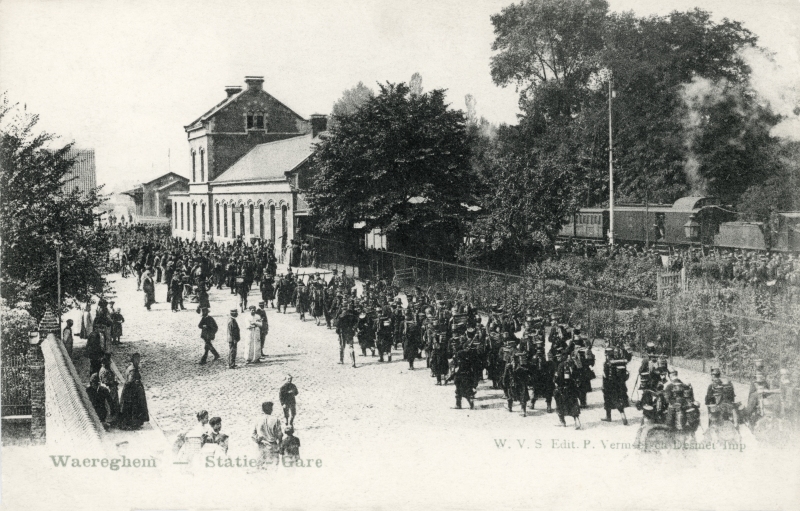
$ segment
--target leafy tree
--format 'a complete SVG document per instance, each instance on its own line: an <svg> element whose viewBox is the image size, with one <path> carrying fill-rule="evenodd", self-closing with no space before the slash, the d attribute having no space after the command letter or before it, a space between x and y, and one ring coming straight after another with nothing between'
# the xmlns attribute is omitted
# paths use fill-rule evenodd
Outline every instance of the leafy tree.
<svg viewBox="0 0 800 511"><path fill-rule="evenodd" d="M20 110L3 95L0 107L0 221L0 240L2 272L0 292L10 306L24 305L34 317L40 317L47 307L55 308L57 297L56 245L61 247L61 270L62 302L65 306L70 299L86 301L92 293L102 292L105 282L102 274L109 247L106 233L94 225L96 216L93 211L104 202L96 189L84 197L78 192L66 193L62 188L74 162L68 155L72 143L52 151L46 146L56 138L48 133L33 133L39 117Z"/></svg>
<svg viewBox="0 0 800 511"><path fill-rule="evenodd" d="M412 94L406 83L380 85L380 92L352 114L338 116L338 123L319 145L312 161L317 176L307 192L308 201L318 220L317 228L324 232L344 231L351 228L355 222L364 221L367 229L379 228L407 252L415 249L434 254L450 254L461 233L460 224L465 212L463 204L470 201L473 183L470 178L468 137L463 112L447 108L444 90L435 90L419 95Z"/></svg>
<svg viewBox="0 0 800 511"><path fill-rule="evenodd" d="M420 73L416 72L412 75L409 84L410 93L414 95L419 95L423 93L422 81L422 77Z"/></svg>
<svg viewBox="0 0 800 511"><path fill-rule="evenodd" d="M736 203L743 192L782 173L787 160L775 156L781 146L769 131L781 119L761 104L750 83L750 70L742 51L754 49L758 39L738 22L726 19L713 23L709 13L698 9L661 16L638 17L631 13L613 14L604 0L524 0L493 15L496 54L491 63L492 78L500 86L515 84L520 92L520 131L527 134L512 152L537 156L523 159L532 169L549 161L564 171L564 186L572 187L562 196L571 202L548 207L555 213L580 205L608 204L608 93L610 80L616 93L613 105L615 187L618 201L670 203L690 193L718 195L727 203ZM515 182L498 180L491 194L513 197ZM536 229L548 239L548 223ZM483 212L487 214L503 221L503 212ZM536 202L526 201L521 206L537 208Z"/></svg>
<svg viewBox="0 0 800 511"><path fill-rule="evenodd" d="M523 100L535 101L548 116L571 115L579 105L578 91L588 80L599 64L598 56L603 47L603 28L608 5L605 0L528 0L504 8L501 13L490 17L494 26L495 38L492 49L498 52L491 60L491 74L495 83L504 86L515 83Z"/></svg>
<svg viewBox="0 0 800 511"><path fill-rule="evenodd" d="M333 104L328 128L331 129L336 125L340 116L351 115L358 111L364 104L374 97L374 92L362 82L358 82L354 87L343 92L342 97Z"/></svg>

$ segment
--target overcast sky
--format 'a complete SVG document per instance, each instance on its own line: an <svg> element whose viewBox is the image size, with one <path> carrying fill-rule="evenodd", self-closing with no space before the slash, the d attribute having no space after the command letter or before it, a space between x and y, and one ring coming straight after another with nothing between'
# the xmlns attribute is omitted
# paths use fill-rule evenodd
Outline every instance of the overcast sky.
<svg viewBox="0 0 800 511"><path fill-rule="evenodd" d="M422 74L424 89L446 88L451 105L464 109L464 96L471 92L477 99L478 113L493 122L515 123L518 97L513 87L504 89L493 85L489 71L493 33L489 17L511 2L507 0L345 0L103 1L67 0L55 1L5 0L0 3L0 89L41 117L40 126L82 146L96 149L98 183L145 182L170 170L189 176L188 144L182 127L225 97L223 86L241 84L245 75L264 75L266 90L305 117L313 113L328 113L343 91L361 81L374 88L378 81L407 81L415 71ZM610 0L612 11L634 10L640 16L701 7L719 19L726 17L740 21L759 36L761 44L775 52L778 62L797 77L800 67L800 0Z"/></svg>

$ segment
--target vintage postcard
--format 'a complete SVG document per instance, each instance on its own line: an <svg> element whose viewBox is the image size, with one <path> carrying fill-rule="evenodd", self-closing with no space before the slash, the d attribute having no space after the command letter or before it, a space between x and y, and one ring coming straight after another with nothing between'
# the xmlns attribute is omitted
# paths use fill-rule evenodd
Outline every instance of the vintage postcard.
<svg viewBox="0 0 800 511"><path fill-rule="evenodd" d="M301 0L62 0L0 1L0 258L2 510L442 509L800 510L800 3L795 0Z"/></svg>

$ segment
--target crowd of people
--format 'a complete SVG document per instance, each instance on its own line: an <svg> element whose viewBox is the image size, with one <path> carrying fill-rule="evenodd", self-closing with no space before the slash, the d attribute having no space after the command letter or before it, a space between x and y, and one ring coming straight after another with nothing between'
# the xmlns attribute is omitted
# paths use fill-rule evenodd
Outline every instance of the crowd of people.
<svg viewBox="0 0 800 511"><path fill-rule="evenodd" d="M750 251L712 247L696 247L672 248L668 250L623 244L611 247L607 245L598 246L589 241L569 240L561 246L560 253L576 255L588 258L595 257L650 260L655 267L668 271L679 271L685 268L691 277L712 279L725 283L734 283L754 286L769 285L800 287L800 256L791 253Z"/></svg>
<svg viewBox="0 0 800 511"><path fill-rule="evenodd" d="M239 241L228 244L193 242L166 237L150 237L134 231L122 246L132 273L139 275L146 308L152 304L151 281L168 283L168 296L174 310L183 309L185 300L195 302L202 316L199 326L205 348L199 363L205 365L209 354L221 358L213 345L218 329L209 311L208 289L226 287L238 297L239 307L230 311L227 328L228 366L235 369L237 346L241 339L238 314L249 311L246 362L257 363L262 357L267 328L266 311L269 306L282 314L295 313L302 322L309 316L319 325L336 331L339 341L339 363L357 366L356 341L363 357L377 357L379 363L392 361L393 351L402 349L402 356L411 371L422 361L439 387L454 382L456 409L462 408L464 399L472 409L480 381L490 379L492 388L502 389L510 413L517 402L524 416L541 399L548 413L556 412L561 426L567 426L566 417L572 417L576 430L581 428L580 416L596 378L593 342L582 335L580 325L571 325L555 311L507 311L498 305L480 312L464 297L447 298L416 288L405 291L384 280L356 280L344 273L314 270L278 273L275 247L268 242L249 245ZM674 372L667 370L664 356L645 360L637 376L641 398L637 403L651 421L670 425L673 429L691 428L700 407ZM628 423L624 410L630 406L627 364L633 359L629 349L611 340L606 342L602 377L605 417L610 422L612 411L620 412L623 424ZM272 413L272 403L263 403L265 417L254 430L253 440L261 447L264 460L279 456L284 435L289 436ZM293 393L279 393L287 426L293 428L296 388ZM255 284L262 298L257 306L248 306L249 294ZM297 244L299 264L313 262L311 249L303 259L302 244ZM647 254L625 253L613 257L643 257ZM748 417L756 417L759 411L748 409Z"/></svg>

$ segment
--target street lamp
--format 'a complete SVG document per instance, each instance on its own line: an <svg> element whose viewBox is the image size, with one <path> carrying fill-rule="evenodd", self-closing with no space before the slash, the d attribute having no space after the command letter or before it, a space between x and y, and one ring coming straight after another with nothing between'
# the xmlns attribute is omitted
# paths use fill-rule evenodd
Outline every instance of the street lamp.
<svg viewBox="0 0 800 511"><path fill-rule="evenodd" d="M42 340L38 330L33 330L28 333L28 340L29 346L33 347L38 346L41 344Z"/></svg>

